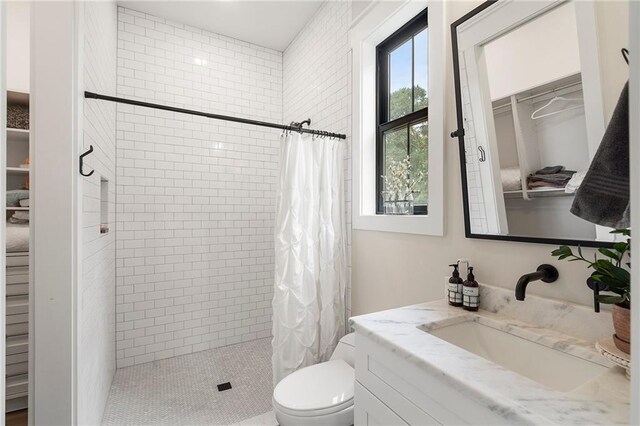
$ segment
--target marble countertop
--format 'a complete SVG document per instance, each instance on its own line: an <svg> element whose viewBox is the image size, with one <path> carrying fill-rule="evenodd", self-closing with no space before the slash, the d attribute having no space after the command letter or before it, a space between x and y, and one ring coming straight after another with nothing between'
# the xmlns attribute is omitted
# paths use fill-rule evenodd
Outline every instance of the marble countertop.
<svg viewBox="0 0 640 426"><path fill-rule="evenodd" d="M513 309L497 309L496 300L505 301L505 296L499 290L491 294L492 303L484 305L489 309L473 313L449 305L443 300L389 310L351 318L350 323L354 329L401 356L409 362L448 381L453 388L481 402L509 422L515 424L628 424L630 411L629 397L631 388L623 370L599 355L595 349L593 341L568 335L565 329L562 333L546 325L540 326L503 315L500 311L514 313ZM469 319L489 323L493 326L536 342L591 361L607 368L604 373L576 389L565 393L556 391L429 334L425 331ZM572 305L555 301L548 307L570 323L591 314L588 309L581 310ZM513 306L512 300L506 300L506 305ZM532 305L543 303L539 299Z"/></svg>

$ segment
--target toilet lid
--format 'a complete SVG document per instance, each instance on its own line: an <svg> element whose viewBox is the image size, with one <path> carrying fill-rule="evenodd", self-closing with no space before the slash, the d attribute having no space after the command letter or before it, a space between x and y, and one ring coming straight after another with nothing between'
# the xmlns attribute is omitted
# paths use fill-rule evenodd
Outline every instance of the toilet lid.
<svg viewBox="0 0 640 426"><path fill-rule="evenodd" d="M314 410L322 410L333 407L339 409L352 403L354 394L355 370L342 359L338 359L303 368L291 374L278 383L274 390L274 401L283 408L299 411Z"/></svg>

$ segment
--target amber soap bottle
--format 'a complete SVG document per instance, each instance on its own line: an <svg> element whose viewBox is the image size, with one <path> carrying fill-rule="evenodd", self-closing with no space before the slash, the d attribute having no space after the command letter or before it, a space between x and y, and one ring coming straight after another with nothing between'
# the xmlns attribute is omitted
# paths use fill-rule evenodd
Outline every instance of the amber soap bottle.
<svg viewBox="0 0 640 426"><path fill-rule="evenodd" d="M478 311L479 307L479 286L474 276L473 271L473 267L469 267L469 270L467 278L463 284L463 309L470 311Z"/></svg>
<svg viewBox="0 0 640 426"><path fill-rule="evenodd" d="M456 306L458 307L463 305L462 300L462 294L463 280L460 276L457 264L453 264L449 266L454 267L452 275L449 279L448 286L448 299L449 305Z"/></svg>

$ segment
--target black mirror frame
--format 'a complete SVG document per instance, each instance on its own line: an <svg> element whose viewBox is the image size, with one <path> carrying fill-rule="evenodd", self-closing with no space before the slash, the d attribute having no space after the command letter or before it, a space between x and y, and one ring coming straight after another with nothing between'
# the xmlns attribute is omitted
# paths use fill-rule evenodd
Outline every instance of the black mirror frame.
<svg viewBox="0 0 640 426"><path fill-rule="evenodd" d="M475 234L471 232L471 226L469 204L464 136L465 134L464 127L459 64L457 33L457 27L468 20L499 1L500 0L488 0L483 3L451 24L452 57L454 77L457 129L451 132L451 137L458 139L460 159L464 216L465 234L466 238L504 241L559 245L601 248L599 247L613 248L614 242L593 241L587 240L557 239L552 238L517 236Z"/></svg>

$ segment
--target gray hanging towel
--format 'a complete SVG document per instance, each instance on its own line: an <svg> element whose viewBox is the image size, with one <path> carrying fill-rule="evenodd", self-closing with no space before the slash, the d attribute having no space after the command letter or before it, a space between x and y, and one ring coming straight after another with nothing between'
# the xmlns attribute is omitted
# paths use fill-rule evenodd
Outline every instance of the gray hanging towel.
<svg viewBox="0 0 640 426"><path fill-rule="evenodd" d="M577 191L571 210L573 214L592 223L617 229L630 227L629 194L629 115L628 82L623 89L611 119L605 132L604 136L582 183Z"/></svg>

